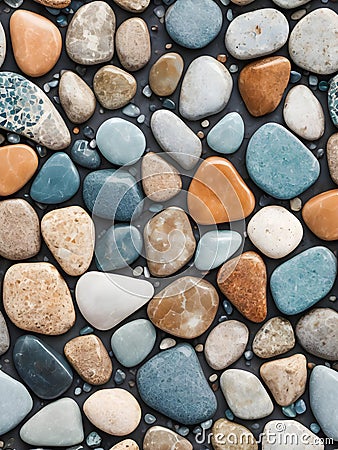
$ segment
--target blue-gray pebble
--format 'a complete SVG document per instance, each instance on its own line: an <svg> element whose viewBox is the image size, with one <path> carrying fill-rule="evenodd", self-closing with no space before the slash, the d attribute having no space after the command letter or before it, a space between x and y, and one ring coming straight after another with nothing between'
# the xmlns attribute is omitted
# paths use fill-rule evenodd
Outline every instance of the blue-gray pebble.
<svg viewBox="0 0 338 450"><path fill-rule="evenodd" d="M73 145L71 151L71 156L74 162L88 169L98 169L101 163L101 159L98 153L95 149L90 148L88 141L84 140L76 140Z"/></svg>
<svg viewBox="0 0 338 450"><path fill-rule="evenodd" d="M215 151L222 154L231 154L237 151L241 145L244 137L244 123L242 117L236 112L232 112L225 115L210 131L207 136L207 142L210 148Z"/></svg>

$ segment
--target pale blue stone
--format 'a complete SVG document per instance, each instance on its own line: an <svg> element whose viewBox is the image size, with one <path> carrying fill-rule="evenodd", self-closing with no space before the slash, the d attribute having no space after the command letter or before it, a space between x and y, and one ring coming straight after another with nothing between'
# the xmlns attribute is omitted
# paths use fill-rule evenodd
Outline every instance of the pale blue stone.
<svg viewBox="0 0 338 450"><path fill-rule="evenodd" d="M132 164L138 161L144 152L146 147L146 140L142 131L134 124L120 118L115 117L105 121L99 128L97 132L96 139L97 145L103 156L111 163L119 166Z"/></svg>
<svg viewBox="0 0 338 450"><path fill-rule="evenodd" d="M267 123L258 129L251 138L247 149L246 160L246 164L248 172L253 181L264 191L268 194L279 199L291 199L298 196L310 187L318 179L320 171L320 166L318 161L310 151L303 143L284 127L275 123Z"/></svg>
<svg viewBox="0 0 338 450"><path fill-rule="evenodd" d="M184 47L192 49L196 49L204 47L214 40L221 30L223 19L221 10L214 0L177 0L173 5L168 8L165 18L166 29L169 35L175 42Z"/></svg>
<svg viewBox="0 0 338 450"><path fill-rule="evenodd" d="M309 389L311 409L322 430L326 436L338 442L338 415L337 411L338 389L338 372L323 365L316 365L312 371L310 379Z"/></svg>
<svg viewBox="0 0 338 450"><path fill-rule="evenodd" d="M240 234L234 231L228 230L216 230L208 232L202 236L198 244L195 259L195 265L198 270L205 271L213 269L221 265L235 253L240 247L242 242L242 238Z"/></svg>
<svg viewBox="0 0 338 450"><path fill-rule="evenodd" d="M116 359L125 367L133 367L141 363L149 354L153 349L156 339L156 331L154 326L149 320L143 319L139 319L128 323L119 328L113 335L111 339L111 346Z"/></svg>
<svg viewBox="0 0 338 450"><path fill-rule="evenodd" d="M294 404L290 404L292 405L282 407L282 411L285 416L289 418L294 418L298 415L297 414Z"/></svg>
<svg viewBox="0 0 338 450"><path fill-rule="evenodd" d="M215 151L222 154L229 154L233 153L237 151L241 145L244 137L244 123L242 117L237 112L233 112L224 116L210 131L207 136L207 142L210 148Z"/></svg>
<svg viewBox="0 0 338 450"><path fill-rule="evenodd" d="M97 169L101 163L101 159L98 153L95 149L91 149L88 141L84 140L76 140L73 145L71 151L71 156L74 162L86 168L91 169Z"/></svg>
<svg viewBox="0 0 338 450"><path fill-rule="evenodd" d="M289 315L299 314L314 305L329 293L335 281L337 272L337 261L335 256L327 247L317 246L304 251L277 267L271 276L270 281L271 292L277 307L283 313Z"/></svg>

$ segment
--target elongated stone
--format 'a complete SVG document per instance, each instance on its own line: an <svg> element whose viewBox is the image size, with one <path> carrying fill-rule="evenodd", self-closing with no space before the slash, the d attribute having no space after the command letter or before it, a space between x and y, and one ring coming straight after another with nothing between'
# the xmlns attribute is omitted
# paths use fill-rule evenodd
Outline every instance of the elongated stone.
<svg viewBox="0 0 338 450"><path fill-rule="evenodd" d="M50 8L60 9L65 8L70 5L71 1L69 0L34 0L34 1L47 7Z"/></svg>
<svg viewBox="0 0 338 450"><path fill-rule="evenodd" d="M170 52L161 56L153 65L149 73L149 82L151 90L158 96L169 96L174 93L182 75L184 66L184 60L178 53Z"/></svg>
<svg viewBox="0 0 338 450"><path fill-rule="evenodd" d="M4 62L6 55L6 36L2 25L0 21L0 68Z"/></svg>
<svg viewBox="0 0 338 450"><path fill-rule="evenodd" d="M259 358L271 358L287 352L295 346L295 337L292 325L287 319L280 317L274 317L269 320L259 329L254 338L252 346L253 351Z"/></svg>
<svg viewBox="0 0 338 450"><path fill-rule="evenodd" d="M227 420L222 418L217 420L213 426L211 431L212 433L211 439L212 445L214 450L258 450L258 444L257 444L254 436L251 431L243 426L233 422Z"/></svg>
<svg viewBox="0 0 338 450"><path fill-rule="evenodd" d="M150 0L113 0L116 4L127 11L134 13L140 13L144 11L148 6L150 2Z"/></svg>
<svg viewBox="0 0 338 450"><path fill-rule="evenodd" d="M236 112L232 112L225 115L210 131L207 136L207 142L210 148L215 151L219 153L225 154L229 154L233 153L238 150L241 145L243 141L244 135L244 123L242 117Z"/></svg>
<svg viewBox="0 0 338 450"><path fill-rule="evenodd" d="M149 428L145 434L143 442L143 450L170 450L174 449L179 450L193 450L191 443L186 439L173 431L167 428L160 426L154 426Z"/></svg>
<svg viewBox="0 0 338 450"><path fill-rule="evenodd" d="M324 450L324 445L321 440L317 435L313 433L299 422L295 420L282 420L269 421L264 427L262 440L262 450L279 450L284 447L290 447L289 443L292 435L292 441L298 450L307 450L310 448L313 450ZM280 443L285 443L282 448ZM272 440L269 436L275 436Z"/></svg>
<svg viewBox="0 0 338 450"><path fill-rule="evenodd" d="M10 345L10 337L5 319L3 315L0 310L0 356L1 356L5 353L6 353Z"/></svg>
<svg viewBox="0 0 338 450"><path fill-rule="evenodd" d="M338 126L338 103L337 99L338 95L338 76L334 76L330 81L328 92L328 103L329 111L332 121L337 128Z"/></svg>
<svg viewBox="0 0 338 450"><path fill-rule="evenodd" d="M336 134L331 135L327 143L326 152L330 175L333 181L337 184L338 184L338 133L334 133Z"/></svg>
<svg viewBox="0 0 338 450"><path fill-rule="evenodd" d="M321 239L328 241L333 241L338 239L338 226L337 222L338 206L338 189L327 191L313 197L307 201L302 210L302 215L306 224L315 235Z"/></svg>

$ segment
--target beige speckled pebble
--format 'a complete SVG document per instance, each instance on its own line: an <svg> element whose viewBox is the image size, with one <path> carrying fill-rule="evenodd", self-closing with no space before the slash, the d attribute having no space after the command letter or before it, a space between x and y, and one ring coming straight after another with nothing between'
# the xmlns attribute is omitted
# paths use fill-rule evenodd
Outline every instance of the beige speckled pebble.
<svg viewBox="0 0 338 450"><path fill-rule="evenodd" d="M122 8L130 12L137 12L139 13L144 11L148 6L150 2L150 0L114 0L115 3Z"/></svg>
<svg viewBox="0 0 338 450"><path fill-rule="evenodd" d="M129 439L122 441L112 447L110 450L139 450L139 447L136 442L130 439Z"/></svg>
<svg viewBox="0 0 338 450"><path fill-rule="evenodd" d="M144 437L143 446L143 450L193 450L191 443L186 439L170 429L160 426L154 426L148 429Z"/></svg>
<svg viewBox="0 0 338 450"><path fill-rule="evenodd" d="M53 265L49 263L41 262L39 263L22 263L11 266L5 274L3 288L3 301L5 310L9 318L17 327L27 331L49 335L59 335L68 331L75 324L75 312L72 300L67 284Z"/></svg>
<svg viewBox="0 0 338 450"><path fill-rule="evenodd" d="M261 358L270 358L287 352L295 346L295 338L293 329L291 324L287 319L280 317L273 317L264 324L258 331L254 339L252 347L255 354Z"/></svg>
<svg viewBox="0 0 338 450"><path fill-rule="evenodd" d="M338 133L334 133L336 134L331 135L327 143L327 158L330 174L333 181L337 184L338 184Z"/></svg>
<svg viewBox="0 0 338 450"><path fill-rule="evenodd" d="M242 425L229 421L225 419L221 418L214 423L212 430L212 445L214 450L258 450L258 444L257 444L254 436L249 429L246 428Z"/></svg>

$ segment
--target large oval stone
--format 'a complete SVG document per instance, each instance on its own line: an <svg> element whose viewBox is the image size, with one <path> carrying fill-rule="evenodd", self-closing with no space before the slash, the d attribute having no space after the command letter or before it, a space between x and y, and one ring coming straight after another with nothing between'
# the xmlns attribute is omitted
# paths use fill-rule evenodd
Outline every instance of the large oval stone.
<svg viewBox="0 0 338 450"><path fill-rule="evenodd" d="M134 13L140 13L144 11L148 6L150 2L150 0L113 0L116 4L127 11Z"/></svg>
<svg viewBox="0 0 338 450"><path fill-rule="evenodd" d="M307 201L302 210L302 215L306 224L315 235L321 239L328 241L338 240L338 189L328 191L324 192L313 197Z"/></svg>
<svg viewBox="0 0 338 450"><path fill-rule="evenodd" d="M215 151L219 153L225 154L229 154L233 153L238 150L241 145L243 141L244 135L244 123L242 118L238 112L232 112L225 115L209 132L207 136L207 142L210 148Z"/></svg>
<svg viewBox="0 0 338 450"><path fill-rule="evenodd" d="M274 3L282 8L287 9L291 9L299 7L309 2L311 0L273 0Z"/></svg>
<svg viewBox="0 0 338 450"><path fill-rule="evenodd" d="M6 55L6 36L2 25L0 21L0 68L4 62Z"/></svg>
<svg viewBox="0 0 338 450"><path fill-rule="evenodd" d="M331 135L327 142L326 152L329 169L331 178L337 185L338 183L338 133L334 133L336 134Z"/></svg>
<svg viewBox="0 0 338 450"><path fill-rule="evenodd" d="M338 126L338 100L337 102L338 94L338 77L337 75L331 79L329 83L328 96L328 103L329 111L332 121L337 128Z"/></svg>
<svg viewBox="0 0 338 450"><path fill-rule="evenodd" d="M153 65L149 73L149 82L151 90L158 96L169 96L174 93L182 75L184 66L184 60L178 53L170 52L161 56Z"/></svg>
<svg viewBox="0 0 338 450"><path fill-rule="evenodd" d="M69 0L33 0L36 2L49 8L53 8L57 9L66 8L70 5L71 1Z"/></svg>
<svg viewBox="0 0 338 450"><path fill-rule="evenodd" d="M287 352L295 346L295 337L292 325L287 319L280 317L273 317L265 323L263 325L258 331L255 336L252 345L252 350L259 358L271 358Z"/></svg>
<svg viewBox="0 0 338 450"><path fill-rule="evenodd" d="M254 436L250 430L241 425L225 419L221 418L216 421L213 426L211 432L212 433L211 438L212 445L214 450L258 450L258 445Z"/></svg>
<svg viewBox="0 0 338 450"><path fill-rule="evenodd" d="M318 437L318 435L312 432L298 421L294 420L282 420L269 421L264 428L262 438L262 450L279 450L282 448L279 442L286 442L287 436L292 436L293 442L297 442L296 446L298 450L307 450L311 447L311 450L324 450L325 448L322 439ZM274 438L270 439L272 435ZM287 443L286 445L290 447Z"/></svg>
<svg viewBox="0 0 338 450"><path fill-rule="evenodd" d="M146 431L143 442L143 450L173 450L171 449L180 450L193 450L192 444L188 440L176 433L172 430L161 426L153 426Z"/></svg>
<svg viewBox="0 0 338 450"><path fill-rule="evenodd" d="M5 319L3 315L0 310L0 356L1 356L5 353L6 353L9 348L10 344L10 337L7 325Z"/></svg>

